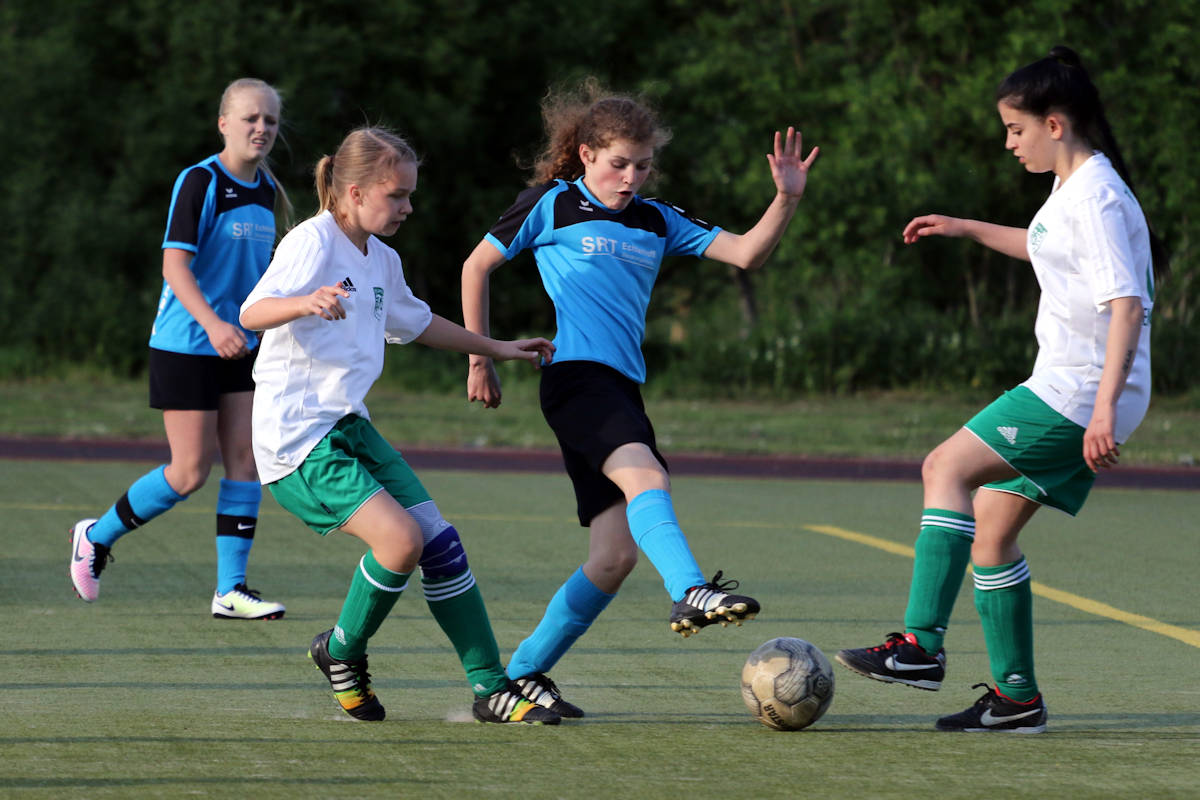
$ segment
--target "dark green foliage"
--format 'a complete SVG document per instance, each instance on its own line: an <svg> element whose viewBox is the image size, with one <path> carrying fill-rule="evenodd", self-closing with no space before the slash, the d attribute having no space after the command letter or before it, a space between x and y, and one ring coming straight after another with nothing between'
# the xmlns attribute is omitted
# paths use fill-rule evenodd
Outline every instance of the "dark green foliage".
<svg viewBox="0 0 1200 800"><path fill-rule="evenodd" d="M285 126L272 160L302 219L313 211L312 165L355 125L385 123L409 137L424 158L415 215L396 237L411 285L444 316L459 320L459 268L465 256L529 177L516 162L535 153L541 136L538 102L548 86L588 75L655 98L676 138L659 156L659 179L648 189L736 232L752 225L773 194L765 156L774 130L794 123L822 152L799 214L764 271L747 277L714 262L669 261L655 295L646 345L652 384L730 392L850 391L867 388L968 385L997 390L1023 378L1032 368L1037 287L1029 267L966 242L930 241L906 248L898 235L909 217L932 211L1022 226L1043 201L1051 179L1027 174L1005 153L992 91L1005 74L1062 42L1079 49L1100 87L1144 208L1173 255L1173 275L1159 287L1154 333L1156 383L1165 392L1196 387L1197 223L1200 218L1200 173L1188 166L1200 115L1200 69L1193 54L1200 4L1122 0L997 3L960 0L905 5L881 0L724 0L709 2L615 0L602 6L537 2L297 0L285 6L131 0L116 4L11 0L0 6L0 148L6 157L0 298L6 322L0 337L0 375L27 375L75 362L126 375L140 370L161 281L161 239L172 182L181 169L220 148L214 117L221 88L239 75L262 77L283 93ZM530 258L523 256L492 277L493 329L501 337L553 331L554 319ZM435 386L462 380L455 359L400 359Z"/></svg>

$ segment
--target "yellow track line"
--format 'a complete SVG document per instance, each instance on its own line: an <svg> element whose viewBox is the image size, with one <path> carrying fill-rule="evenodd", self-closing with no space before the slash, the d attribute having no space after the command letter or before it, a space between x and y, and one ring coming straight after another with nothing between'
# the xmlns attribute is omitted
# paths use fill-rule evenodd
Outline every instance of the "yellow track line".
<svg viewBox="0 0 1200 800"><path fill-rule="evenodd" d="M1090 614L1110 619L1175 639L1200 649L1200 631L1173 625L1119 609L1107 604L1053 588L1035 581L1031 585L1035 595L1069 606ZM916 553L912 547L881 538L829 525L803 525L806 530L864 545L896 555L913 559ZM554 522L556 517L483 514L459 514L451 515L462 519L505 522ZM0 509L49 510L59 511L72 510L72 506L56 504L0 503ZM790 529L791 526L748 522L726 524L730 527L742 527ZM210 509L184 509L175 509L172 513L212 513ZM262 509L262 516L282 515L282 512L272 509Z"/></svg>
<svg viewBox="0 0 1200 800"><path fill-rule="evenodd" d="M1090 614L1110 619L1175 639L1200 649L1200 631L1190 629L1161 622L1148 617L1124 611L1107 604L1053 588L1035 581L1031 585L1035 595L1069 606ZM911 558L916 557L913 548L884 539L828 525L803 525L805 529L818 533L873 547L891 553Z"/></svg>

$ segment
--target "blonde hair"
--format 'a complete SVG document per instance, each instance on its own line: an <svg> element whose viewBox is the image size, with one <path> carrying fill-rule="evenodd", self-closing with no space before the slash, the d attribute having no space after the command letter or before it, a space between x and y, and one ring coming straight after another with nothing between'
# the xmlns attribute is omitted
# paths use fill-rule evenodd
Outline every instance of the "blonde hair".
<svg viewBox="0 0 1200 800"><path fill-rule="evenodd" d="M579 145L585 144L594 149L601 149L620 139L639 144L649 144L656 151L671 140L671 131L662 125L656 112L645 98L609 92L592 76L573 88L551 89L542 100L542 115L547 141L533 165L534 173L529 185L534 185L555 179L571 180L583 173L584 166L579 156Z"/></svg>
<svg viewBox="0 0 1200 800"><path fill-rule="evenodd" d="M264 81L254 78L239 78L228 84L221 95L218 111L220 117L226 116L229 112L233 96L245 91L259 91L273 96L282 114L282 102L280 93L272 86ZM266 158L259 165L272 182L276 190L274 211L277 230L287 230L290 226L293 218L294 208L284 187L272 171ZM281 131L276 138L283 139Z"/></svg>
<svg viewBox="0 0 1200 800"><path fill-rule="evenodd" d="M401 163L420 164L417 153L406 140L386 128L368 126L353 130L345 138L334 154L322 156L315 168L315 181L319 204L318 214L329 211L338 216L337 200L350 185L360 186L385 181L393 169Z"/></svg>

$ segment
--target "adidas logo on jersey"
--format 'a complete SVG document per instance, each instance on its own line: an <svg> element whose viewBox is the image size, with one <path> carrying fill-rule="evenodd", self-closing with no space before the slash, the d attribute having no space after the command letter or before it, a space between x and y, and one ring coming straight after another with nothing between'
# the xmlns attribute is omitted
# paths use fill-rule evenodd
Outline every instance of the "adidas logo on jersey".
<svg viewBox="0 0 1200 800"><path fill-rule="evenodd" d="M348 276L341 282L340 287L347 292L356 292L357 290L349 276Z"/></svg>
<svg viewBox="0 0 1200 800"><path fill-rule="evenodd" d="M1019 428L1010 426L1000 426L996 429L1010 445L1015 445Z"/></svg>

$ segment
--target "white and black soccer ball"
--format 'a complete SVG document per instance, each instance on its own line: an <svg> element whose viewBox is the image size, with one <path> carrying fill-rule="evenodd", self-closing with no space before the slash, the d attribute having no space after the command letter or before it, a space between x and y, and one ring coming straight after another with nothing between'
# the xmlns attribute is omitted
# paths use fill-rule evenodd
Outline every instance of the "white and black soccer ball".
<svg viewBox="0 0 1200 800"><path fill-rule="evenodd" d="M779 637L766 642L750 654L742 670L741 685L743 699L752 716L765 726L778 730L800 730L816 722L830 706L834 693L834 675L830 662L820 649L809 642L799 638Z"/></svg>

